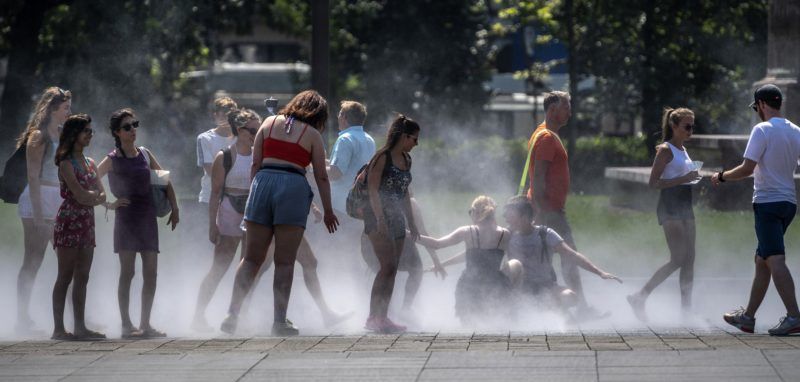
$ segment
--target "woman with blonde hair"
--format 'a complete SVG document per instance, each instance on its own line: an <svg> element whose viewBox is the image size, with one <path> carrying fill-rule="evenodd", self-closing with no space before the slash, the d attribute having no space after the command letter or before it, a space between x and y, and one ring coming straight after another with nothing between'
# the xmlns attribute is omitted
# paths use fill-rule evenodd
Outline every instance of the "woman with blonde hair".
<svg viewBox="0 0 800 382"><path fill-rule="evenodd" d="M692 195L691 184L700 177L696 167L683 144L692 136L695 121L693 111L687 108L666 108L663 113L662 126L663 143L658 146L649 181L649 186L660 190L657 211L658 222L663 228L670 253L670 260L656 271L640 291L626 297L638 319L646 321L645 303L650 293L676 270L681 269L679 278L682 308L686 312L691 306L691 298L693 282L696 231L692 203Z"/></svg>
<svg viewBox="0 0 800 382"><path fill-rule="evenodd" d="M463 242L466 246L466 251L442 262L442 267L466 261L466 267L459 279L456 287L455 302L456 314L465 325L475 325L487 320L509 318L512 305L509 300L511 296L512 280L517 281L522 269L522 264L517 260L505 261L505 254L511 235L510 231L497 225L495 213L497 205L493 199L487 196L481 195L472 202L469 214L474 224L460 227L444 237L437 239L422 235L418 241L424 246L439 249L452 246Z"/></svg>
<svg viewBox="0 0 800 382"><path fill-rule="evenodd" d="M36 105L32 116L26 128L17 141L17 147L25 147L27 171L27 185L19 197L18 206L18 215L22 220L24 240L24 257L17 281L17 317L16 330L20 335L36 332L34 323L29 315L30 298L34 280L42 263L48 242L52 241L54 219L63 200L60 194L58 173L58 169L54 164L55 153L58 145L61 127L71 113L71 93L57 87L49 87L44 91Z"/></svg>

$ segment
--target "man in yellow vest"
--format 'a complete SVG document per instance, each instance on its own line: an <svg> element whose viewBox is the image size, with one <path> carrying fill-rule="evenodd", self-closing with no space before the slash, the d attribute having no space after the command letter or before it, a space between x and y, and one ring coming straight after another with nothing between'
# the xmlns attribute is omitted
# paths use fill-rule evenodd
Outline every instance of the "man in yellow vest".
<svg viewBox="0 0 800 382"><path fill-rule="evenodd" d="M529 159L531 171L527 196L533 207L535 214L535 224L549 227L557 232L573 250L577 250L565 212L565 204L569 190L570 178L567 153L558 133L567 123L571 115L570 94L562 91L553 91L545 95L543 107L545 111L545 121L538 126L531 136L528 146L534 145ZM562 261L562 275L567 286L575 292L579 298L579 318L590 318L599 316L598 312L587 305L583 292L579 269L576 263L564 257Z"/></svg>

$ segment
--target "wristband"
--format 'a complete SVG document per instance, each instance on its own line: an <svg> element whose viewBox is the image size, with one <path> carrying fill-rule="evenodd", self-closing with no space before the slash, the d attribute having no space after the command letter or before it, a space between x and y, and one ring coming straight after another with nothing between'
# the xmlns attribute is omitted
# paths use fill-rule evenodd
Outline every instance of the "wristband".
<svg viewBox="0 0 800 382"><path fill-rule="evenodd" d="M724 171L723 169L722 171L718 172L718 179L720 182L724 182L726 181L723 177Z"/></svg>

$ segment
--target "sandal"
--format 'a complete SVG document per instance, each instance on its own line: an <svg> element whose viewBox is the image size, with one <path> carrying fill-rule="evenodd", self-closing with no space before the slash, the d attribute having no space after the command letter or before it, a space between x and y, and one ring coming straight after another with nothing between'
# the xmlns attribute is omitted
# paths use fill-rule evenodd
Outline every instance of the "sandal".
<svg viewBox="0 0 800 382"><path fill-rule="evenodd" d="M72 333L64 331L65 332L54 332L51 337L52 340L66 341L70 341L75 340L75 337Z"/></svg>
<svg viewBox="0 0 800 382"><path fill-rule="evenodd" d="M148 328L140 331L141 333L141 338L162 338L167 336L165 332L161 332L153 328Z"/></svg>
<svg viewBox="0 0 800 382"><path fill-rule="evenodd" d="M74 340L81 341L86 341L106 339L105 334L90 330L86 329L85 331L78 332L77 330L74 336Z"/></svg>
<svg viewBox="0 0 800 382"><path fill-rule="evenodd" d="M135 327L130 327L126 328L123 328L121 333L121 338L126 339L141 338L143 335L143 331L142 331Z"/></svg>

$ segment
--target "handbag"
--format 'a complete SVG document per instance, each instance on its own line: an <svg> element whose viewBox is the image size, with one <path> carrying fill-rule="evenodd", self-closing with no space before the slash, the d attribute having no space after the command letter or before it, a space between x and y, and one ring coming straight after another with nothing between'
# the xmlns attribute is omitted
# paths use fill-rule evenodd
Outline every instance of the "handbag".
<svg viewBox="0 0 800 382"><path fill-rule="evenodd" d="M357 173L352 186L348 193L346 200L346 212L349 216L360 220L364 220L364 213L367 208L369 208L369 199L367 183L367 175L369 163L363 166Z"/></svg>
<svg viewBox="0 0 800 382"><path fill-rule="evenodd" d="M169 171L163 170L156 170L150 169L150 181L153 204L154 204L156 215L158 217L165 217L173 210L167 194L167 187L169 183ZM149 168L151 168L150 156L148 150L140 146L141 154L145 156L145 159Z"/></svg>
<svg viewBox="0 0 800 382"><path fill-rule="evenodd" d="M236 212L240 214L244 214L247 205L248 195L238 195L224 194L228 199L231 205Z"/></svg>

